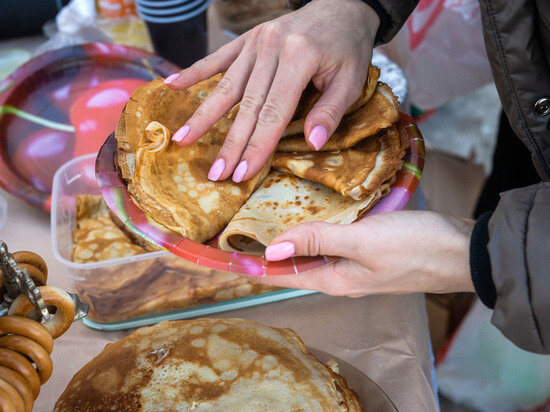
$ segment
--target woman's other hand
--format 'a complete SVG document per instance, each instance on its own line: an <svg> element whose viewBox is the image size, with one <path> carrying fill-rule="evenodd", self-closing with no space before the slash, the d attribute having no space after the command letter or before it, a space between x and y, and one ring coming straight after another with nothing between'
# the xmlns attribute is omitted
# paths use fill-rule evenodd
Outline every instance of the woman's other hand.
<svg viewBox="0 0 550 412"><path fill-rule="evenodd" d="M349 225L335 225L315 222L298 225L276 237L266 251L267 260L281 260L291 255L306 256L329 255L343 258L327 266L296 275L248 277L256 282L284 287L315 290L332 295L345 295L355 297L371 294L390 294L423 292L444 293L474 290L470 275L469 258L469 246L473 223L463 220L431 212L417 211L401 211L375 215Z"/></svg>

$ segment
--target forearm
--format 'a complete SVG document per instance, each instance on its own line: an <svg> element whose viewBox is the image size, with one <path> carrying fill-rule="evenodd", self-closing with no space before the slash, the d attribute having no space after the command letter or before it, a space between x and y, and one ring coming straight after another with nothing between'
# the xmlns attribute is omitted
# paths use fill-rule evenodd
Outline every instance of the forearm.
<svg viewBox="0 0 550 412"><path fill-rule="evenodd" d="M524 349L539 353L550 353L550 197L550 183L542 183L529 187L505 192L500 203L490 220L479 220L473 233L470 256L473 282L483 302L494 311L492 322L513 342Z"/></svg>

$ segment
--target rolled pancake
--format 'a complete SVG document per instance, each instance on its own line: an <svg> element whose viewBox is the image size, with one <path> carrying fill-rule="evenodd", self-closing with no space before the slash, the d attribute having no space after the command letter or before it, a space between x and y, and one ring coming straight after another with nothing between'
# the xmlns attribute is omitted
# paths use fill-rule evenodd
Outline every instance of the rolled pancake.
<svg viewBox="0 0 550 412"><path fill-rule="evenodd" d="M245 253L262 254L265 249L278 234L300 223L312 221L318 221L337 224L349 224L360 218L383 196L389 192L390 182L386 182L360 201L356 201L346 198L339 193L324 185L305 180L293 175L272 171L236 214L219 237L219 246L222 250Z"/></svg>
<svg viewBox="0 0 550 412"><path fill-rule="evenodd" d="M200 142L187 147L182 147L171 141L171 132L158 122L152 122L147 127L136 152L134 176L128 188L137 205L156 221L168 228L194 241L202 243L211 238L223 229L267 174L271 166L271 158L258 174L246 182L236 183L229 179L219 182L213 182L208 179L207 174L219 151L219 146Z"/></svg>
<svg viewBox="0 0 550 412"><path fill-rule="evenodd" d="M385 83L379 83L373 96L366 104L350 114L345 115L334 133L319 151L332 151L348 149L364 139L377 133L381 130L386 128L398 121L400 117L398 100L393 94L390 88ZM308 145L303 134L301 134L279 141L277 148L277 152L310 152L315 150Z"/></svg>
<svg viewBox="0 0 550 412"><path fill-rule="evenodd" d="M409 144L406 134L392 126L380 132L375 136L365 139L357 145L349 149L331 152L289 153L276 153L273 164L273 168L279 171L295 175L307 180L320 183L331 188L349 198L359 200L370 194L397 172L402 166L402 159Z"/></svg>
<svg viewBox="0 0 550 412"><path fill-rule="evenodd" d="M156 325L139 329L120 341L107 345L101 353L78 371L56 403L53 411L97 411L114 410L137 411L299 411L362 411L358 397L348 386L344 378L312 356L296 333L289 329L272 328L253 321L241 319L196 319L187 321L162 322Z"/></svg>
<svg viewBox="0 0 550 412"><path fill-rule="evenodd" d="M305 121L306 117L322 95L315 87L311 81L304 91L292 120L282 134L282 138L284 138L303 133ZM372 97L377 87L377 83L380 76L380 70L378 67L370 65L369 68L367 79L364 85L361 96L344 112L347 114L351 113L364 106Z"/></svg>

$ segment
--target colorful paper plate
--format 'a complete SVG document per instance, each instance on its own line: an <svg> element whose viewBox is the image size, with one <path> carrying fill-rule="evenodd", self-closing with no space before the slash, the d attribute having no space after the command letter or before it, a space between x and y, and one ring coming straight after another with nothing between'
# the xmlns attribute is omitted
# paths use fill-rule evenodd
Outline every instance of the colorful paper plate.
<svg viewBox="0 0 550 412"><path fill-rule="evenodd" d="M321 256L315 257L294 257L278 262L269 262L262 256L229 252L218 249L216 238L204 245L193 241L166 229L154 221L135 205L115 167L114 160L116 141L113 132L98 153L96 161L96 179L102 195L110 209L124 224L138 235L178 256L194 263L214 269L249 275L285 275L303 272L329 264L340 258ZM417 126L411 117L402 112L401 117L410 142L410 146L405 156L402 169L397 174L397 178L389 194L382 198L366 216L373 215L378 213L403 209L416 189L423 169L425 153L424 140Z"/></svg>
<svg viewBox="0 0 550 412"><path fill-rule="evenodd" d="M105 43L92 43L68 47L44 53L27 62L0 83L0 187L34 205L49 212L52 179L56 169L70 159L89 153L97 152L105 140L105 136L114 130L121 111L134 89L158 76L164 77L180 69L176 66L160 57L138 49Z"/></svg>

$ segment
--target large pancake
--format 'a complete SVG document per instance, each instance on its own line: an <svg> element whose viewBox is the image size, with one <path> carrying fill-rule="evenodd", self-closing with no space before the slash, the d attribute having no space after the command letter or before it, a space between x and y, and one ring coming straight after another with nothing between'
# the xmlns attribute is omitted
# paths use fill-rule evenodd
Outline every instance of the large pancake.
<svg viewBox="0 0 550 412"><path fill-rule="evenodd" d="M286 128L282 135L283 138L303 133L305 120L306 117L322 95L315 87L311 81L304 91L292 120ZM380 70L378 67L370 65L369 68L367 79L363 87L361 97L349 107L345 113L348 114L355 111L366 104L372 97L376 89L378 80L380 76Z"/></svg>
<svg viewBox="0 0 550 412"><path fill-rule="evenodd" d="M337 224L348 224L355 221L366 213L376 202L381 197L389 192L389 182L383 184L369 195L358 201L348 199L327 186L302 179L293 175L272 171L229 223L219 238L219 247L224 250L238 252L256 254L263 254L267 245L280 233L300 223L312 221L319 221Z"/></svg>
<svg viewBox="0 0 550 412"><path fill-rule="evenodd" d="M145 411L175 410L214 411L362 411L357 394L348 388L345 379L311 355L299 337L289 329L272 328L253 321L241 319L197 319L189 321L163 322L157 325L139 329L120 341L107 345L101 353L76 373L54 407L56 412L69 411L140 410Z"/></svg>
<svg viewBox="0 0 550 412"><path fill-rule="evenodd" d="M393 94L390 88L386 84L378 83L378 87L370 100L363 106L351 113L345 115L336 130L326 143L320 150L323 151L332 151L348 149L364 139L377 133L381 130L390 126L399 120L398 100ZM310 152L315 150L308 145L303 134L299 134L280 141L277 147L277 152Z"/></svg>
<svg viewBox="0 0 550 412"><path fill-rule="evenodd" d="M400 132L393 126L380 132L375 136L365 139L352 148L341 151L300 153L276 153L273 164L273 168L279 171L292 174L307 180L321 183L354 200L359 200L370 194L377 189L400 169L402 165L402 158L409 143L405 133Z"/></svg>
<svg viewBox="0 0 550 412"><path fill-rule="evenodd" d="M267 174L271 166L271 159L257 175L246 182L236 183L228 179L220 182L212 182L208 179L207 174L219 151L219 146L198 141L189 147L182 147L171 141L171 132L158 122L152 122L147 127L136 152L134 176L128 188L137 205L150 215L157 222L189 239L202 243L214 236L223 229Z"/></svg>

